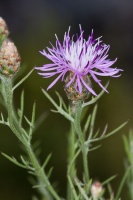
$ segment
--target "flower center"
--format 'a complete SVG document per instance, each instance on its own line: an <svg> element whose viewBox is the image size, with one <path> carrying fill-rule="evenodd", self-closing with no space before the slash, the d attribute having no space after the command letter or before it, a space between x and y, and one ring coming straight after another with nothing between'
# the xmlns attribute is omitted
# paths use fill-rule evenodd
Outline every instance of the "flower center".
<svg viewBox="0 0 133 200"><path fill-rule="evenodd" d="M86 67L88 70L88 65L90 65L92 61L93 61L97 54L97 52L95 52L95 46L90 45L92 44L86 44L88 43L84 40L82 39L79 41L78 39L75 43L73 40L70 46L66 46L65 53L65 58L70 66L72 71L72 69L75 71L79 71L77 72L84 73L86 71Z"/></svg>

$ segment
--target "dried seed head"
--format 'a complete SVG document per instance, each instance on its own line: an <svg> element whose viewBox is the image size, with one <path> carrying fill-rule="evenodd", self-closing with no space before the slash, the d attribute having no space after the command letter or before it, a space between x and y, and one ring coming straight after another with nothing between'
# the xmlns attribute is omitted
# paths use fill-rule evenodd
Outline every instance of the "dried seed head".
<svg viewBox="0 0 133 200"><path fill-rule="evenodd" d="M98 181L97 181L93 183L91 187L91 192L92 196L94 199L98 199L100 197L103 190L102 184Z"/></svg>
<svg viewBox="0 0 133 200"><path fill-rule="evenodd" d="M0 17L0 39L1 43L9 34L9 31L6 23L3 19L3 18Z"/></svg>
<svg viewBox="0 0 133 200"><path fill-rule="evenodd" d="M10 41L6 39L6 40L3 41L0 51L0 73L5 76L7 77L11 77L18 72L18 71L20 67L20 62L21 60L18 52L16 47L13 42Z"/></svg>
<svg viewBox="0 0 133 200"><path fill-rule="evenodd" d="M72 100L74 102L80 101L84 101L84 100L89 98L90 94L90 93L84 85L82 83L82 90L81 94L75 87L76 83L75 81L77 80L73 81L68 87L67 85L72 79L74 74L71 71L67 76L65 80L65 88L64 88L67 95L68 99ZM86 74L83 78L84 82L91 87L91 82L88 76Z"/></svg>

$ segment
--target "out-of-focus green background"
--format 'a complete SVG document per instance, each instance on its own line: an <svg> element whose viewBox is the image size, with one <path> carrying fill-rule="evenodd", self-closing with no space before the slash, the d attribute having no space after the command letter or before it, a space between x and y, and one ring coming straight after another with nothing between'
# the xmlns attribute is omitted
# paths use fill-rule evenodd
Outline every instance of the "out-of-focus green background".
<svg viewBox="0 0 133 200"><path fill-rule="evenodd" d="M103 41L107 44L111 44L110 55L110 59L114 59L118 56L118 60L114 67L122 68L124 71L120 78L116 78L110 80L109 90L109 94L105 94L99 101L99 110L96 122L96 128L100 127L102 130L107 122L109 126L108 130L111 130L125 121L129 120L128 125L118 133L102 142L102 147L97 151L90 153L89 161L91 177L102 181L115 174L119 176L111 183L115 192L124 172L124 159L125 157L122 139L122 134L128 134L129 128L133 127L133 111L132 107L133 103L133 68L133 1L129 0L76 0L25 0L4 0L0 2L0 14L6 21L10 30L10 37L15 43L20 53L25 70L24 75L28 72L35 66L40 66L48 61L38 51L48 46L50 41L55 45L55 32L62 41L64 33L71 25L71 34L79 32L79 23L85 31L86 38L93 28L95 37L103 36ZM61 116L49 112L52 106L44 96L41 91L41 87L45 88L50 84L53 79L44 79L38 75L35 70L30 77L20 88L16 90L14 98L15 107L19 107L20 95L21 91L25 88L25 114L30 117L30 113L32 108L32 104L35 100L37 104L37 118L41 113L46 113L47 117L33 137L33 141L39 140L42 151L40 157L41 162L46 157L48 153L52 152L52 158L49 165L54 166L52 181L56 183L60 194L65 195L65 190L67 143L67 133L69 129L69 123ZM29 176L25 170L18 168L0 155L0 200L31 200L31 193L35 194L35 190L31 188L29 181ZM22 153L19 142L14 136L9 129L1 125L0 130L0 151L18 158L20 153ZM63 85L60 81L48 92L56 99L54 92L56 89L63 96L64 100L68 103L67 99L63 90ZM126 188L122 195L122 199L126 200ZM82 172L82 167L79 162L77 167L81 168L80 175ZM104 84L107 80L103 79ZM101 90L97 88L98 93ZM0 108L3 112L2 106ZM21 74L17 81L22 75Z"/></svg>

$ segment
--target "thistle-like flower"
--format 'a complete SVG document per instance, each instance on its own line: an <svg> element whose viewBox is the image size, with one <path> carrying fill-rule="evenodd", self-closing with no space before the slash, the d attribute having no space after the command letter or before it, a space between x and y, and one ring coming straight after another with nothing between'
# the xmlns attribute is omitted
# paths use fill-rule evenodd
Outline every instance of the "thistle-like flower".
<svg viewBox="0 0 133 200"><path fill-rule="evenodd" d="M56 46L50 45L53 47L49 48L47 46L48 53L44 50L40 52L43 55L53 62L50 64L45 64L41 67L36 67L34 68L43 72L38 74L42 75L45 79L51 77L55 75L58 75L56 79L51 83L47 89L49 89L61 78L62 81L65 81L65 89L69 94L69 92L75 95L78 95L82 100L83 93L91 93L96 96L96 92L92 89L92 85L90 81L91 78L105 91L107 92L106 88L101 84L101 80L99 80L97 76L107 76L116 77L120 76L119 72L123 70L119 69L110 67L115 63L117 59L112 61L107 59L110 46L102 43L101 37L94 39L93 36L93 31L86 41L83 37L83 31L80 25L80 34L74 42L74 36L70 37L70 27L67 33L65 33L64 38L63 44L62 45L56 35ZM89 96L87 94L86 98ZM70 100L72 98L69 96Z"/></svg>
<svg viewBox="0 0 133 200"><path fill-rule="evenodd" d="M7 39L3 41L0 51L0 74L2 74L2 75L7 77L11 77L18 72L18 71L20 67L20 63L21 59L18 52L16 47L12 41L11 43L11 41Z"/></svg>
<svg viewBox="0 0 133 200"><path fill-rule="evenodd" d="M8 28L6 22L2 19L4 18L0 17L0 42L2 42L9 34Z"/></svg>

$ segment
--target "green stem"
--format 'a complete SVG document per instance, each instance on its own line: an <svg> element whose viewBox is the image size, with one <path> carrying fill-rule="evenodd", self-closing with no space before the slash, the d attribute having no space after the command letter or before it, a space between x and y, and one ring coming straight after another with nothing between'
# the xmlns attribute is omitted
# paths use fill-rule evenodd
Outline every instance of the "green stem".
<svg viewBox="0 0 133 200"><path fill-rule="evenodd" d="M83 164L85 176L85 179L86 185L89 181L89 173L88 164L87 151L87 147L85 145L85 141L83 133L81 129L80 121L81 117L82 109L82 102L80 101L78 102L77 102L75 106L76 106L75 119L74 123L76 132L77 132L79 140L80 146L82 152L83 160Z"/></svg>
<svg viewBox="0 0 133 200"><path fill-rule="evenodd" d="M72 181L74 180L75 172L75 162L73 162L72 166L71 163L75 155L75 135L73 123L71 123L71 128L70 132L68 136L68 164L67 173L69 177ZM70 183L68 180L67 187L67 200L73 200L73 194L71 188Z"/></svg>
<svg viewBox="0 0 133 200"><path fill-rule="evenodd" d="M54 189L51 185L47 177L45 172L42 168L35 155L30 144L29 144L28 140L25 139L23 129L19 124L18 122L16 125L17 119L14 117L16 116L14 112L13 105L13 99L12 84L12 80L9 78L8 78L3 81L3 83L5 88L6 102L8 113L8 117L9 125L12 131L15 135L21 142L24 146L28 157L30 160L33 167L35 171L36 176L40 184L42 195L47 195L48 200L52 200L53 199L52 197L53 195L54 199L59 200L61 199L58 195Z"/></svg>

